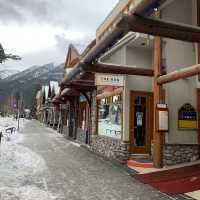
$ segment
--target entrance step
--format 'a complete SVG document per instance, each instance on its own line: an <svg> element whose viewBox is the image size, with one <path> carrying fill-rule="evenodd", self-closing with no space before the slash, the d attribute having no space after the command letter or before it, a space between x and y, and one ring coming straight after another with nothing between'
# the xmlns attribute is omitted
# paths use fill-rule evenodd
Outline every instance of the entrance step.
<svg viewBox="0 0 200 200"><path fill-rule="evenodd" d="M151 155L147 154L131 154L130 156L130 160L132 160L143 163L152 163L152 160Z"/></svg>

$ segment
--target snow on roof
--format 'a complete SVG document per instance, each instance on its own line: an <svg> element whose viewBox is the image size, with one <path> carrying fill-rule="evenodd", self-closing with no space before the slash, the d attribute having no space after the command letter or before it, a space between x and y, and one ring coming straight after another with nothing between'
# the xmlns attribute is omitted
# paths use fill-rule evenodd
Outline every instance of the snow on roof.
<svg viewBox="0 0 200 200"><path fill-rule="evenodd" d="M44 91L45 95L45 99L49 98L48 97L48 94L49 86L42 86L42 90Z"/></svg>
<svg viewBox="0 0 200 200"><path fill-rule="evenodd" d="M59 94L60 90L60 87L58 82L54 81L50 81L50 86L52 91L54 87L54 90L56 95Z"/></svg>

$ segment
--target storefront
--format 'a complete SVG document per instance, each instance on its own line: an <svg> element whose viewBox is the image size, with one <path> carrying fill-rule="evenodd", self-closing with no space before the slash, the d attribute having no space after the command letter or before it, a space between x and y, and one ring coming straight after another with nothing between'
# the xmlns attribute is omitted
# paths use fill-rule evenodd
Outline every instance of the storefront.
<svg viewBox="0 0 200 200"><path fill-rule="evenodd" d="M197 6L198 1L194 0L175 0L165 4L163 1L151 1L143 0L134 5L134 10L131 10L131 6L126 7L118 11L117 6L97 31L97 42L95 46L91 51L84 55L71 72L63 79L62 83L65 87L69 87L93 91L91 124L92 124L91 148L96 152L112 158L117 158L123 155L128 156L135 154L143 154L152 155L153 161L155 167L193 161L199 159L199 125L200 123L198 119L200 111L199 106L199 79L198 75L200 70L199 62L199 47L195 42L200 42L199 29L195 26L200 24L199 14L200 10ZM97 88L94 87L92 80L87 77L92 73L97 75L101 78L95 80ZM119 19L120 23L116 25L116 18L112 15L119 16L129 11L129 15ZM82 119L78 128L83 128L85 123ZM181 12L177 12L177 10L188 10L188 13ZM166 127L158 125L161 124L169 125ZM81 105L84 111L84 105ZM85 117L81 115L81 119Z"/></svg>

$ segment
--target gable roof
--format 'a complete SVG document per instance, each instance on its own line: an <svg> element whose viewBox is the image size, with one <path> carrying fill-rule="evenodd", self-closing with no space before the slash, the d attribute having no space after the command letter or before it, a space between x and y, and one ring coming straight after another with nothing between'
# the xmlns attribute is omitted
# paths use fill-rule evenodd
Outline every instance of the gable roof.
<svg viewBox="0 0 200 200"><path fill-rule="evenodd" d="M67 58L66 59L65 68L70 68L74 66L80 59L80 56L76 48L71 44L70 43L68 50Z"/></svg>

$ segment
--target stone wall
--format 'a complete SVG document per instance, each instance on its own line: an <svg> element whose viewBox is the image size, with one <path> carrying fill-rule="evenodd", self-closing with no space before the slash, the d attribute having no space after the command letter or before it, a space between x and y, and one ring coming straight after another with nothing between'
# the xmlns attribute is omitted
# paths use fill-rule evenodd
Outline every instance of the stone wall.
<svg viewBox="0 0 200 200"><path fill-rule="evenodd" d="M164 165L172 165L184 163L198 160L200 158L199 153L199 145L191 144L166 144L164 148Z"/></svg>
<svg viewBox="0 0 200 200"><path fill-rule="evenodd" d="M104 156L108 158L114 159L119 161L122 162L123 162L129 158L128 145L127 143L124 143L120 140L104 136L94 135L92 135L91 138L91 150Z"/></svg>

